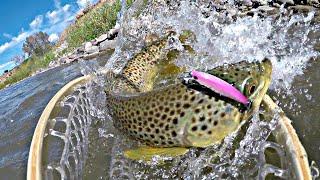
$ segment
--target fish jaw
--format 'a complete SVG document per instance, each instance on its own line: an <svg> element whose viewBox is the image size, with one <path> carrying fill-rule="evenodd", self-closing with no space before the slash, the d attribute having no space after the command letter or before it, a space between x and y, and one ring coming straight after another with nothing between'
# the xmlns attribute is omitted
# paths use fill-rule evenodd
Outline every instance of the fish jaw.
<svg viewBox="0 0 320 180"><path fill-rule="evenodd" d="M261 75L259 81L259 85L255 93L254 93L248 98L251 100L252 104L251 103L252 109L251 107L252 111L256 111L259 107L265 94L266 94L271 82L272 66L272 64L270 60L269 59L265 59L261 62L260 66L261 70L260 71Z"/></svg>

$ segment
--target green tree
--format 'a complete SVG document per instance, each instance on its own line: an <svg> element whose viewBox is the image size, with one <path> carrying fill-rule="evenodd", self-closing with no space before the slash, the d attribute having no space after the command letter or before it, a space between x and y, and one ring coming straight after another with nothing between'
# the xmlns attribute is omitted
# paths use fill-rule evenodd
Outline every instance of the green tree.
<svg viewBox="0 0 320 180"><path fill-rule="evenodd" d="M29 56L33 55L37 55L42 56L52 48L52 44L49 41L49 35L46 33L40 31L34 34L27 37L26 40L23 45L23 51L29 55Z"/></svg>

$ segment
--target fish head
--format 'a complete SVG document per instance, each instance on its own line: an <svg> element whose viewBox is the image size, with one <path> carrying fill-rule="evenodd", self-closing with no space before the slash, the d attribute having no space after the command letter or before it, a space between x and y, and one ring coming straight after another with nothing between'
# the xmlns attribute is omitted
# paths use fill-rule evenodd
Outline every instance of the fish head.
<svg viewBox="0 0 320 180"><path fill-rule="evenodd" d="M269 59L265 58L262 62L250 62L244 61L234 64L226 65L218 67L208 71L208 73L216 76L226 81L234 86L239 90L249 99L251 103L250 105L250 109L257 109L260 105L263 98L267 91L271 81L272 65Z"/></svg>
<svg viewBox="0 0 320 180"><path fill-rule="evenodd" d="M234 106L234 105L239 103L226 97L216 96L211 96L211 98L202 98L205 97L200 95L202 103L194 107L196 113L190 112L189 117L187 112L185 116L188 120L181 119L181 122L186 122L185 128L186 130L186 140L196 147L205 147L219 142L229 134L237 130L241 125L243 120L246 120L253 112L259 108L264 95L265 95L270 84L272 67L270 60L266 59L261 62L243 62L221 66L208 71L206 72L220 78L231 84L239 90L250 100L251 104L244 112ZM201 109L201 111L196 112L197 109ZM197 98L196 101L200 101Z"/></svg>

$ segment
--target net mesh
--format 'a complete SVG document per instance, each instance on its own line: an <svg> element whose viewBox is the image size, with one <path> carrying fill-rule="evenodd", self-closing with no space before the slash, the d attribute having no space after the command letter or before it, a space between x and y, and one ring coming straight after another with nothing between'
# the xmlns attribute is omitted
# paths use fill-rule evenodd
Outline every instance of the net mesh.
<svg viewBox="0 0 320 180"><path fill-rule="evenodd" d="M159 163L161 159L155 158L151 164L129 160L123 156L123 152L131 146L127 139L120 135L116 137L111 154L112 154L108 178L113 179L130 179L134 178L139 179L211 179L219 178L254 179L266 179L267 176L271 176L271 178L282 178L286 179L290 177L296 179L294 172L290 172L288 161L288 155L283 146L277 143L271 138L271 132L276 129L270 127L275 127L279 116L267 117L272 119L272 125L265 123L266 119L259 119L254 122L249 123L249 126L244 134L233 134L226 139L221 146L215 146L204 149L206 150L192 149L188 154L174 159L165 164ZM243 143L243 141L252 141L250 145ZM262 132L266 136L259 136ZM251 138L256 138L255 140L251 140ZM239 137L241 140L239 144ZM256 126L251 124L256 124Z"/></svg>
<svg viewBox="0 0 320 180"><path fill-rule="evenodd" d="M88 134L90 125L92 121L90 113L90 101L88 97L86 84L75 88L74 92L64 98L56 109L62 108L61 109L57 116L49 120L49 123L52 127L48 129L48 133L45 137L46 147L47 155L45 159L47 162L44 169L46 179L82 179L82 173L87 155L88 143ZM59 156L54 157L55 155Z"/></svg>
<svg viewBox="0 0 320 180"><path fill-rule="evenodd" d="M118 133L113 127L111 118L108 115L101 120L94 111L97 106L103 107L103 96L93 90L92 84L85 84L74 88L66 94L64 98L57 104L51 114L44 139L42 156L43 178L48 179L85 179L93 177L103 179L174 179L195 179L230 178L245 179L248 177L254 179L264 179L268 176L280 178L296 178L290 168L289 155L283 146L278 144L272 137L272 132L276 130L279 115L257 114L244 128L243 132L233 134L227 137L221 145L208 148L201 150L195 148L190 150L188 154L171 160L164 165L158 163L159 159L155 158L151 164L131 160L124 157L123 152L130 147L134 146L135 142L130 141L123 135ZM106 142L112 140L99 148L91 142L92 138L92 133L99 130L103 129L108 135L99 135L98 139ZM88 168L95 169L103 167L103 173L92 176L83 173L88 172ZM89 159L103 150L105 150L105 160L97 157L103 163ZM95 127L99 118L102 124L98 130ZM87 166L86 162L92 165ZM113 133L109 137L109 133Z"/></svg>

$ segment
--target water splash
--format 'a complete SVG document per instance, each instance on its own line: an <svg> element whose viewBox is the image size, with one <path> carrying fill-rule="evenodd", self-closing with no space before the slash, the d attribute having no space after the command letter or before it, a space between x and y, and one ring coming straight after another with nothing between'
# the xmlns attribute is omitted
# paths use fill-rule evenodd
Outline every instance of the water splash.
<svg viewBox="0 0 320 180"><path fill-rule="evenodd" d="M292 94L292 83L295 77L302 74L311 58L319 55L319 52L315 51L314 46L319 41L308 37L320 30L320 26L312 22L316 13L312 12L305 14L294 14L281 7L275 16L261 17L257 14L242 17L237 15L242 13L235 8L220 12L206 1L196 2L182 1L178 2L172 1L155 1L147 3L137 0L133 5L121 18L119 24L121 28L119 33L115 52L106 65L105 69L119 72L129 60L147 44L148 35L152 34L162 38L171 30L177 33L169 38L168 49L175 49L180 52L175 62L179 66L185 67L187 70L196 69L206 70L225 63L235 63L243 60L252 61L260 61L265 57L270 58L273 64L273 77L270 88L276 92L288 95ZM189 154L181 159L174 159L172 168L159 168L155 163L150 166L140 163L124 161L129 168L130 174L140 178L150 178L154 177L167 178L183 177L185 179L194 179L201 178L205 179L230 177L237 178L254 177L260 167L260 173L263 177L270 173L283 178L288 176L288 172L267 163L262 155L267 149L271 148L281 154L281 148L266 140L277 125L278 116L273 117L271 122L261 121L257 113L243 132L241 141L237 132L228 136L221 145L214 146L199 153L196 149L191 150ZM97 79L92 89L95 93L96 110L95 115L102 117L109 123L109 117L103 117L106 113L103 93L98 94L103 90L105 82L102 74L97 73ZM178 38L187 31L192 33L184 42ZM233 2L226 3L226 8L235 6ZM191 46L195 53L190 53L186 47ZM295 106L294 100L287 106ZM308 91L300 91L307 95ZM126 144L120 141L120 145Z"/></svg>
<svg viewBox="0 0 320 180"><path fill-rule="evenodd" d="M128 60L144 46L146 37L150 34L156 34L161 37L165 35L167 31L174 31L180 35L186 30L191 31L196 37L195 41L184 43L191 46L197 52L191 55L183 49L176 48L181 52L176 62L177 65L187 67L187 69L206 69L215 67L223 63L232 63L244 60L251 61L260 61L265 57L269 57L274 65L273 78L271 88L275 90L284 89L290 93L291 85L293 80L297 75L301 75L309 60L314 57L320 54L313 49L316 41L308 38L310 34L320 30L320 26L311 23L316 12L310 12L306 15L300 14L293 14L284 9L275 17L260 18L257 13L252 17L237 17L235 21L234 18L230 13L222 13L213 10L208 3L182 1L178 3L172 2L168 4L163 1L156 2L147 4L145 8L136 17L137 10L130 9L129 15L123 18L121 34L119 40L119 46L107 66L108 67L119 71ZM183 47L181 42L177 41L179 47Z"/></svg>

